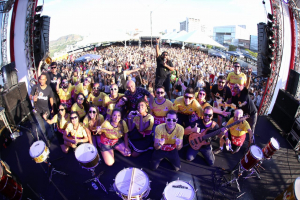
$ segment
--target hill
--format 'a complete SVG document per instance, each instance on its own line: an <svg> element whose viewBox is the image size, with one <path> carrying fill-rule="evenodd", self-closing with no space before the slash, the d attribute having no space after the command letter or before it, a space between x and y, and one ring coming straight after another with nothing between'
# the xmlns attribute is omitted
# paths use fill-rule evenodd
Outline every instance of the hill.
<svg viewBox="0 0 300 200"><path fill-rule="evenodd" d="M71 45L75 44L79 41L83 40L83 36L72 34L64 36L63 36L54 41L50 41L49 44L50 57L54 57L53 56L55 52L59 52L63 50L68 46L66 45Z"/></svg>

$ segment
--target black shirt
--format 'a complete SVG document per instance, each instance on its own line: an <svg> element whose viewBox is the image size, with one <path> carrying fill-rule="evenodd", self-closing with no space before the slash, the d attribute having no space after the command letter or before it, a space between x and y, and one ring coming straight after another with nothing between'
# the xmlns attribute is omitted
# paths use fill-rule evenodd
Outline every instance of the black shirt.
<svg viewBox="0 0 300 200"><path fill-rule="evenodd" d="M212 123L208 124L207 126L205 125L204 124L202 119L199 119L191 123L191 127L194 127L196 124L197 122L198 126L197 127L201 129L200 131L201 133L207 129L207 128L211 127ZM218 128L219 130L219 128L218 124L215 124L214 128L211 129L206 132L206 135L217 130Z"/></svg>
<svg viewBox="0 0 300 200"><path fill-rule="evenodd" d="M125 90L125 95L127 98L130 105L129 110L136 110L137 108L137 103L146 96L150 96L150 93L146 90L142 88L137 87L136 90L137 91L133 94L131 94L131 92L127 90L126 92Z"/></svg>
<svg viewBox="0 0 300 200"><path fill-rule="evenodd" d="M225 86L224 87L221 91L218 88L218 84L214 84L211 90L212 94L213 92L214 97L218 99L221 98L223 99L223 101L227 102L229 98L233 97L232 96L231 91L229 87Z"/></svg>
<svg viewBox="0 0 300 200"><path fill-rule="evenodd" d="M56 88L57 82L58 79L62 77L61 76L58 72L55 76L52 72L49 72L47 78L47 85L50 85L53 91L56 92Z"/></svg>
<svg viewBox="0 0 300 200"><path fill-rule="evenodd" d="M158 56L157 61L156 76L158 78L166 78L169 74L169 72L170 70L164 66L164 58L163 60L162 56ZM171 67L173 67L173 65L171 61L169 59L166 64Z"/></svg>
<svg viewBox="0 0 300 200"><path fill-rule="evenodd" d="M237 107L238 108L242 109L244 113L245 116L245 114L254 115L256 112L257 114L257 109L253 101L249 95L248 89L246 88L245 88L241 91L240 96L239 98L238 95L234 96L232 96L232 103L234 103ZM238 106L240 101L240 103L241 103L245 102L246 100L247 104L241 107Z"/></svg>
<svg viewBox="0 0 300 200"><path fill-rule="evenodd" d="M40 86L39 83L38 85L34 85L31 91L31 95L34 96L36 93L38 97L38 99L35 106L36 111L41 114L46 112L50 113L48 105L50 97L51 98L53 98L53 92L50 86L46 85L48 86L43 90Z"/></svg>

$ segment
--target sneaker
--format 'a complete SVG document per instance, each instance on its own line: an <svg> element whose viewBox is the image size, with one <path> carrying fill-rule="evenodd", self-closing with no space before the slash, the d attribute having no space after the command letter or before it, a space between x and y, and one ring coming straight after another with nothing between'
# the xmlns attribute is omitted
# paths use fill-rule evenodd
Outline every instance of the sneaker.
<svg viewBox="0 0 300 200"><path fill-rule="evenodd" d="M218 154L218 153L222 152L222 149L220 148L217 149L213 151L214 154Z"/></svg>

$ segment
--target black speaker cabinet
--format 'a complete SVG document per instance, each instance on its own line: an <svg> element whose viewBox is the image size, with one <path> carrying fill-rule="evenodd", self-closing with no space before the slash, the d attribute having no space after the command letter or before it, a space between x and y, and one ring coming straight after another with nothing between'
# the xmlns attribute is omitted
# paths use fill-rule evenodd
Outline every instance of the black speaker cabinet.
<svg viewBox="0 0 300 200"><path fill-rule="evenodd" d="M300 139L300 122L296 119L292 127L292 131L294 131L294 132Z"/></svg>
<svg viewBox="0 0 300 200"><path fill-rule="evenodd" d="M299 117L300 109L300 102L292 95L286 91L281 89L280 89L278 93L278 95L275 104L276 105L283 109L292 119L297 118L298 115Z"/></svg>
<svg viewBox="0 0 300 200"><path fill-rule="evenodd" d="M4 85L4 89L8 89L17 84L18 84L18 80L17 71L15 68L15 63L13 62L11 63L6 65L1 68L2 74Z"/></svg>
<svg viewBox="0 0 300 200"><path fill-rule="evenodd" d="M292 147L295 151L298 151L300 147L300 140L299 138L293 130L289 133L289 134L287 138L287 140Z"/></svg>
<svg viewBox="0 0 300 200"><path fill-rule="evenodd" d="M289 133L290 132L295 119L296 118L292 118L286 111L276 104L275 104L271 113L271 116L272 118L276 123L285 133Z"/></svg>
<svg viewBox="0 0 300 200"><path fill-rule="evenodd" d="M299 73L294 70L290 70L288 82L287 87L287 92L288 92L293 95L296 96L298 96L300 91L299 92L299 87L300 73Z"/></svg>

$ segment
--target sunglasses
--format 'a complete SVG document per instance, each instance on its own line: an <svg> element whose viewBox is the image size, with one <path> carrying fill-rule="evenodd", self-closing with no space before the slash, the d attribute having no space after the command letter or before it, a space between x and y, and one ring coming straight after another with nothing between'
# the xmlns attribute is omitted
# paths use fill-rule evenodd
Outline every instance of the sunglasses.
<svg viewBox="0 0 300 200"><path fill-rule="evenodd" d="M205 95L205 93L199 93L199 95Z"/></svg>
<svg viewBox="0 0 300 200"><path fill-rule="evenodd" d="M75 117L70 117L70 120L73 120L79 118L77 116Z"/></svg>
<svg viewBox="0 0 300 200"><path fill-rule="evenodd" d="M119 90L116 88L110 88L111 91L115 90L115 91Z"/></svg>
<svg viewBox="0 0 300 200"><path fill-rule="evenodd" d="M168 119L170 118L166 119L167 122L172 122L170 121L177 122L177 119Z"/></svg>
<svg viewBox="0 0 300 200"><path fill-rule="evenodd" d="M220 81L218 82L224 84L226 82Z"/></svg>
<svg viewBox="0 0 300 200"><path fill-rule="evenodd" d="M158 94L164 94L164 92L155 92Z"/></svg>
<svg viewBox="0 0 300 200"><path fill-rule="evenodd" d="M234 65L234 67L241 67L238 65Z"/></svg>
<svg viewBox="0 0 300 200"><path fill-rule="evenodd" d="M194 97L186 96L183 97L186 99L192 100Z"/></svg>
<svg viewBox="0 0 300 200"><path fill-rule="evenodd" d="M94 90L100 90L100 87L93 87Z"/></svg>
<svg viewBox="0 0 300 200"><path fill-rule="evenodd" d="M68 81L64 81L66 82L62 82L62 84L68 84Z"/></svg>
<svg viewBox="0 0 300 200"><path fill-rule="evenodd" d="M211 117L214 115L212 114L210 114L204 113L204 117L208 117L206 116Z"/></svg>
<svg viewBox="0 0 300 200"><path fill-rule="evenodd" d="M51 69L56 69L56 67L51 67Z"/></svg>
<svg viewBox="0 0 300 200"><path fill-rule="evenodd" d="M83 98L78 98L78 100L83 101L85 99Z"/></svg>
<svg viewBox="0 0 300 200"><path fill-rule="evenodd" d="M89 111L89 113L91 113L95 114L97 112L93 110L94 111Z"/></svg>
<svg viewBox="0 0 300 200"><path fill-rule="evenodd" d="M64 109L58 109L58 111L64 111Z"/></svg>

